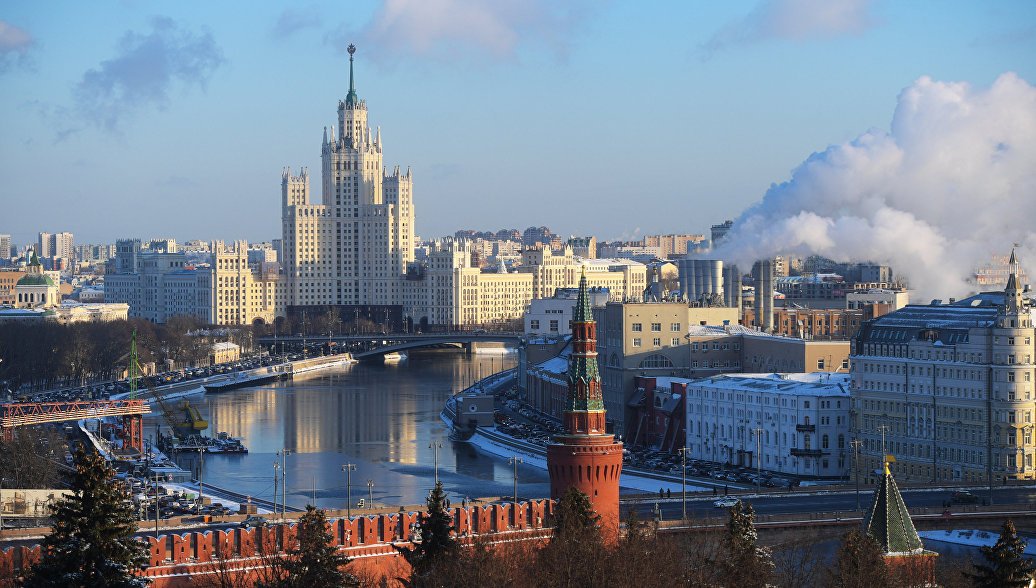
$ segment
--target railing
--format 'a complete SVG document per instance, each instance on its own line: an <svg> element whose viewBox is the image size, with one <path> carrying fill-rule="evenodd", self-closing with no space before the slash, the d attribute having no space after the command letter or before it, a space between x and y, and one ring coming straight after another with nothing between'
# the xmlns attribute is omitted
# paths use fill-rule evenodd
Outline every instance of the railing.
<svg viewBox="0 0 1036 588"><path fill-rule="evenodd" d="M802 432L815 433L817 427L813 424L796 424L796 432Z"/></svg>
<svg viewBox="0 0 1036 588"><path fill-rule="evenodd" d="M15 403L2 405L2 412L0 412L0 427L11 427L103 417L147 414L151 412L149 405L146 401L137 399L66 402L40 403Z"/></svg>
<svg viewBox="0 0 1036 588"><path fill-rule="evenodd" d="M790 451L791 455L799 457L819 457L822 455L822 451L819 449L807 449L791 448Z"/></svg>

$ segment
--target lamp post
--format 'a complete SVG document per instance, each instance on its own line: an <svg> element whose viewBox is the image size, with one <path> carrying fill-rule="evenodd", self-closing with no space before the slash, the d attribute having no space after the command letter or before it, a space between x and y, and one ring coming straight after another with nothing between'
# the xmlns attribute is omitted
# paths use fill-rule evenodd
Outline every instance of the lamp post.
<svg viewBox="0 0 1036 588"><path fill-rule="evenodd" d="M514 495L514 500L515 506L517 503L517 483L518 479L517 468L518 464L524 463L520 457L516 456L508 457L508 462L513 465L513 473Z"/></svg>
<svg viewBox="0 0 1036 588"><path fill-rule="evenodd" d="M374 481L371 479L367 479L366 482L368 486L369 494L369 500L368 509L373 509L373 493Z"/></svg>
<svg viewBox="0 0 1036 588"><path fill-rule="evenodd" d="M347 517L351 519L351 473L357 469L355 464L349 463L341 466L343 471L347 473Z"/></svg>
<svg viewBox="0 0 1036 588"><path fill-rule="evenodd" d="M199 482L198 511L198 514L201 514L201 508L203 504L203 477L204 455L204 451L202 447L198 447L199 457L199 464L198 468Z"/></svg>
<svg viewBox="0 0 1036 588"><path fill-rule="evenodd" d="M432 442L428 447L433 450L434 475L436 486L439 482L438 475L438 468L437 455L438 449L442 448L443 446L441 442L435 441L437 442Z"/></svg>
<svg viewBox="0 0 1036 588"><path fill-rule="evenodd" d="M859 470L858 466L859 456L859 449L862 445L862 440L855 438L850 441L850 445L854 450L854 473L856 489L856 508L858 512L861 508L860 499Z"/></svg>
<svg viewBox="0 0 1036 588"><path fill-rule="evenodd" d="M282 479L281 490L282 500L281 519L285 518L286 514L286 465L285 460L286 456L291 455L291 450L283 449L276 452L276 453L281 459L281 473Z"/></svg>
<svg viewBox="0 0 1036 588"><path fill-rule="evenodd" d="M274 479L273 514L276 515L277 513L277 508L278 486L280 475L280 463L275 460L273 464L274 472Z"/></svg>
<svg viewBox="0 0 1036 588"><path fill-rule="evenodd" d="M756 453L757 469L757 479L756 477L757 495L760 491L761 469L761 435L763 431L762 427L757 427L752 430L756 438L757 449Z"/></svg>
<svg viewBox="0 0 1036 588"><path fill-rule="evenodd" d="M679 452L682 458L682 520L687 521L686 502L686 462L688 447L685 446L678 449Z"/></svg>

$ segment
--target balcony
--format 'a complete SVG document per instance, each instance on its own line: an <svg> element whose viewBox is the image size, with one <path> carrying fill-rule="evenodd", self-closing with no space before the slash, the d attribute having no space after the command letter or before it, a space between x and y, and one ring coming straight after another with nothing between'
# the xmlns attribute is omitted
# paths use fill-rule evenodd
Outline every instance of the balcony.
<svg viewBox="0 0 1036 588"><path fill-rule="evenodd" d="M813 424L796 424L796 432L807 433L816 433L816 426Z"/></svg>
<svg viewBox="0 0 1036 588"><path fill-rule="evenodd" d="M807 449L791 448L790 452L792 456L801 457L820 458L823 452L819 449Z"/></svg>

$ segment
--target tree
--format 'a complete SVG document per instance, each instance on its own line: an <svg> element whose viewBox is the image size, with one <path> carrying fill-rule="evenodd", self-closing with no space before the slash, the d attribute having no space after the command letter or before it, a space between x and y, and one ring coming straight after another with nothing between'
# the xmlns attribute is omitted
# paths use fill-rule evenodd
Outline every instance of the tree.
<svg viewBox="0 0 1036 588"><path fill-rule="evenodd" d="M136 530L130 506L124 502L121 486L114 482L114 472L100 455L92 448L86 450L80 448L76 451L74 463L75 471L70 494L54 507L52 532L43 539L41 560L31 567L22 583L24 587L104 586L126 588L147 586L150 580L134 575L148 560L148 552L140 541L133 536Z"/></svg>
<svg viewBox="0 0 1036 588"><path fill-rule="evenodd" d="M338 553L337 549L331 542L333 535L328 528L328 522L324 512L308 504L307 511L300 519L297 528L297 536L298 546L276 564L276 572L270 582L259 582L260 587L295 588L335 587L357 586L360 584L350 575L342 570L349 562L348 558Z"/></svg>
<svg viewBox="0 0 1036 588"><path fill-rule="evenodd" d="M415 541L412 548L396 546L395 548L411 566L412 570L410 585L417 585L421 578L426 576L438 565L442 558L455 555L458 549L457 539L451 534L456 530L453 524L453 517L448 511L447 502L441 481L438 481L429 496L427 502L427 512L419 515L418 522L420 529L420 541Z"/></svg>
<svg viewBox="0 0 1036 588"><path fill-rule="evenodd" d="M726 534L723 542L726 553L725 559L719 563L721 576L728 585L763 587L767 585L774 568L772 557L768 549L757 546L757 533L754 526L754 510L751 504L739 502L730 508Z"/></svg>
<svg viewBox="0 0 1036 588"><path fill-rule="evenodd" d="M879 588L891 585L887 567L878 544L871 536L864 534L861 530L855 529L843 535L837 554L837 560L829 585L840 588Z"/></svg>
<svg viewBox="0 0 1036 588"><path fill-rule="evenodd" d="M1022 557L1027 541L1019 537L1016 533L1013 522L1009 519L1004 522L1001 533L996 543L991 547L983 546L980 551L987 564L974 564L975 574L967 574L973 581L975 586L981 588L1003 587L1004 588L1028 586L1036 570L1031 559L1023 559Z"/></svg>
<svg viewBox="0 0 1036 588"><path fill-rule="evenodd" d="M552 539L538 553L539 585L547 587L558 586L591 586L608 584L608 552L604 545L599 527L600 519L587 495L573 487L560 497L554 507Z"/></svg>

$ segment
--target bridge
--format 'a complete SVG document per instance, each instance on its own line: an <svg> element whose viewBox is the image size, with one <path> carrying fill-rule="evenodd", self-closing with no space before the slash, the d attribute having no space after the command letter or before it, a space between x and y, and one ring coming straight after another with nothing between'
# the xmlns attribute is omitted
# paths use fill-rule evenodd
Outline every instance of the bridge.
<svg viewBox="0 0 1036 588"><path fill-rule="evenodd" d="M258 339L260 345L268 346L286 343L292 345L299 344L312 345L332 343L361 349L353 352L353 357L360 360L383 356L388 353L398 352L421 348L449 345L460 345L469 350L483 343L503 343L518 344L525 335L519 332L484 332L476 331L467 331L432 333L397 333L350 335L319 335L265 336Z"/></svg>
<svg viewBox="0 0 1036 588"><path fill-rule="evenodd" d="M6 441L13 439L13 428L19 426L27 426L50 423L108 417L124 417L124 423L127 427L130 440L129 445L141 450L142 446L142 429L141 416L151 412L149 405L146 401L138 399L115 400L32 403L11 403L0 405L0 428Z"/></svg>

